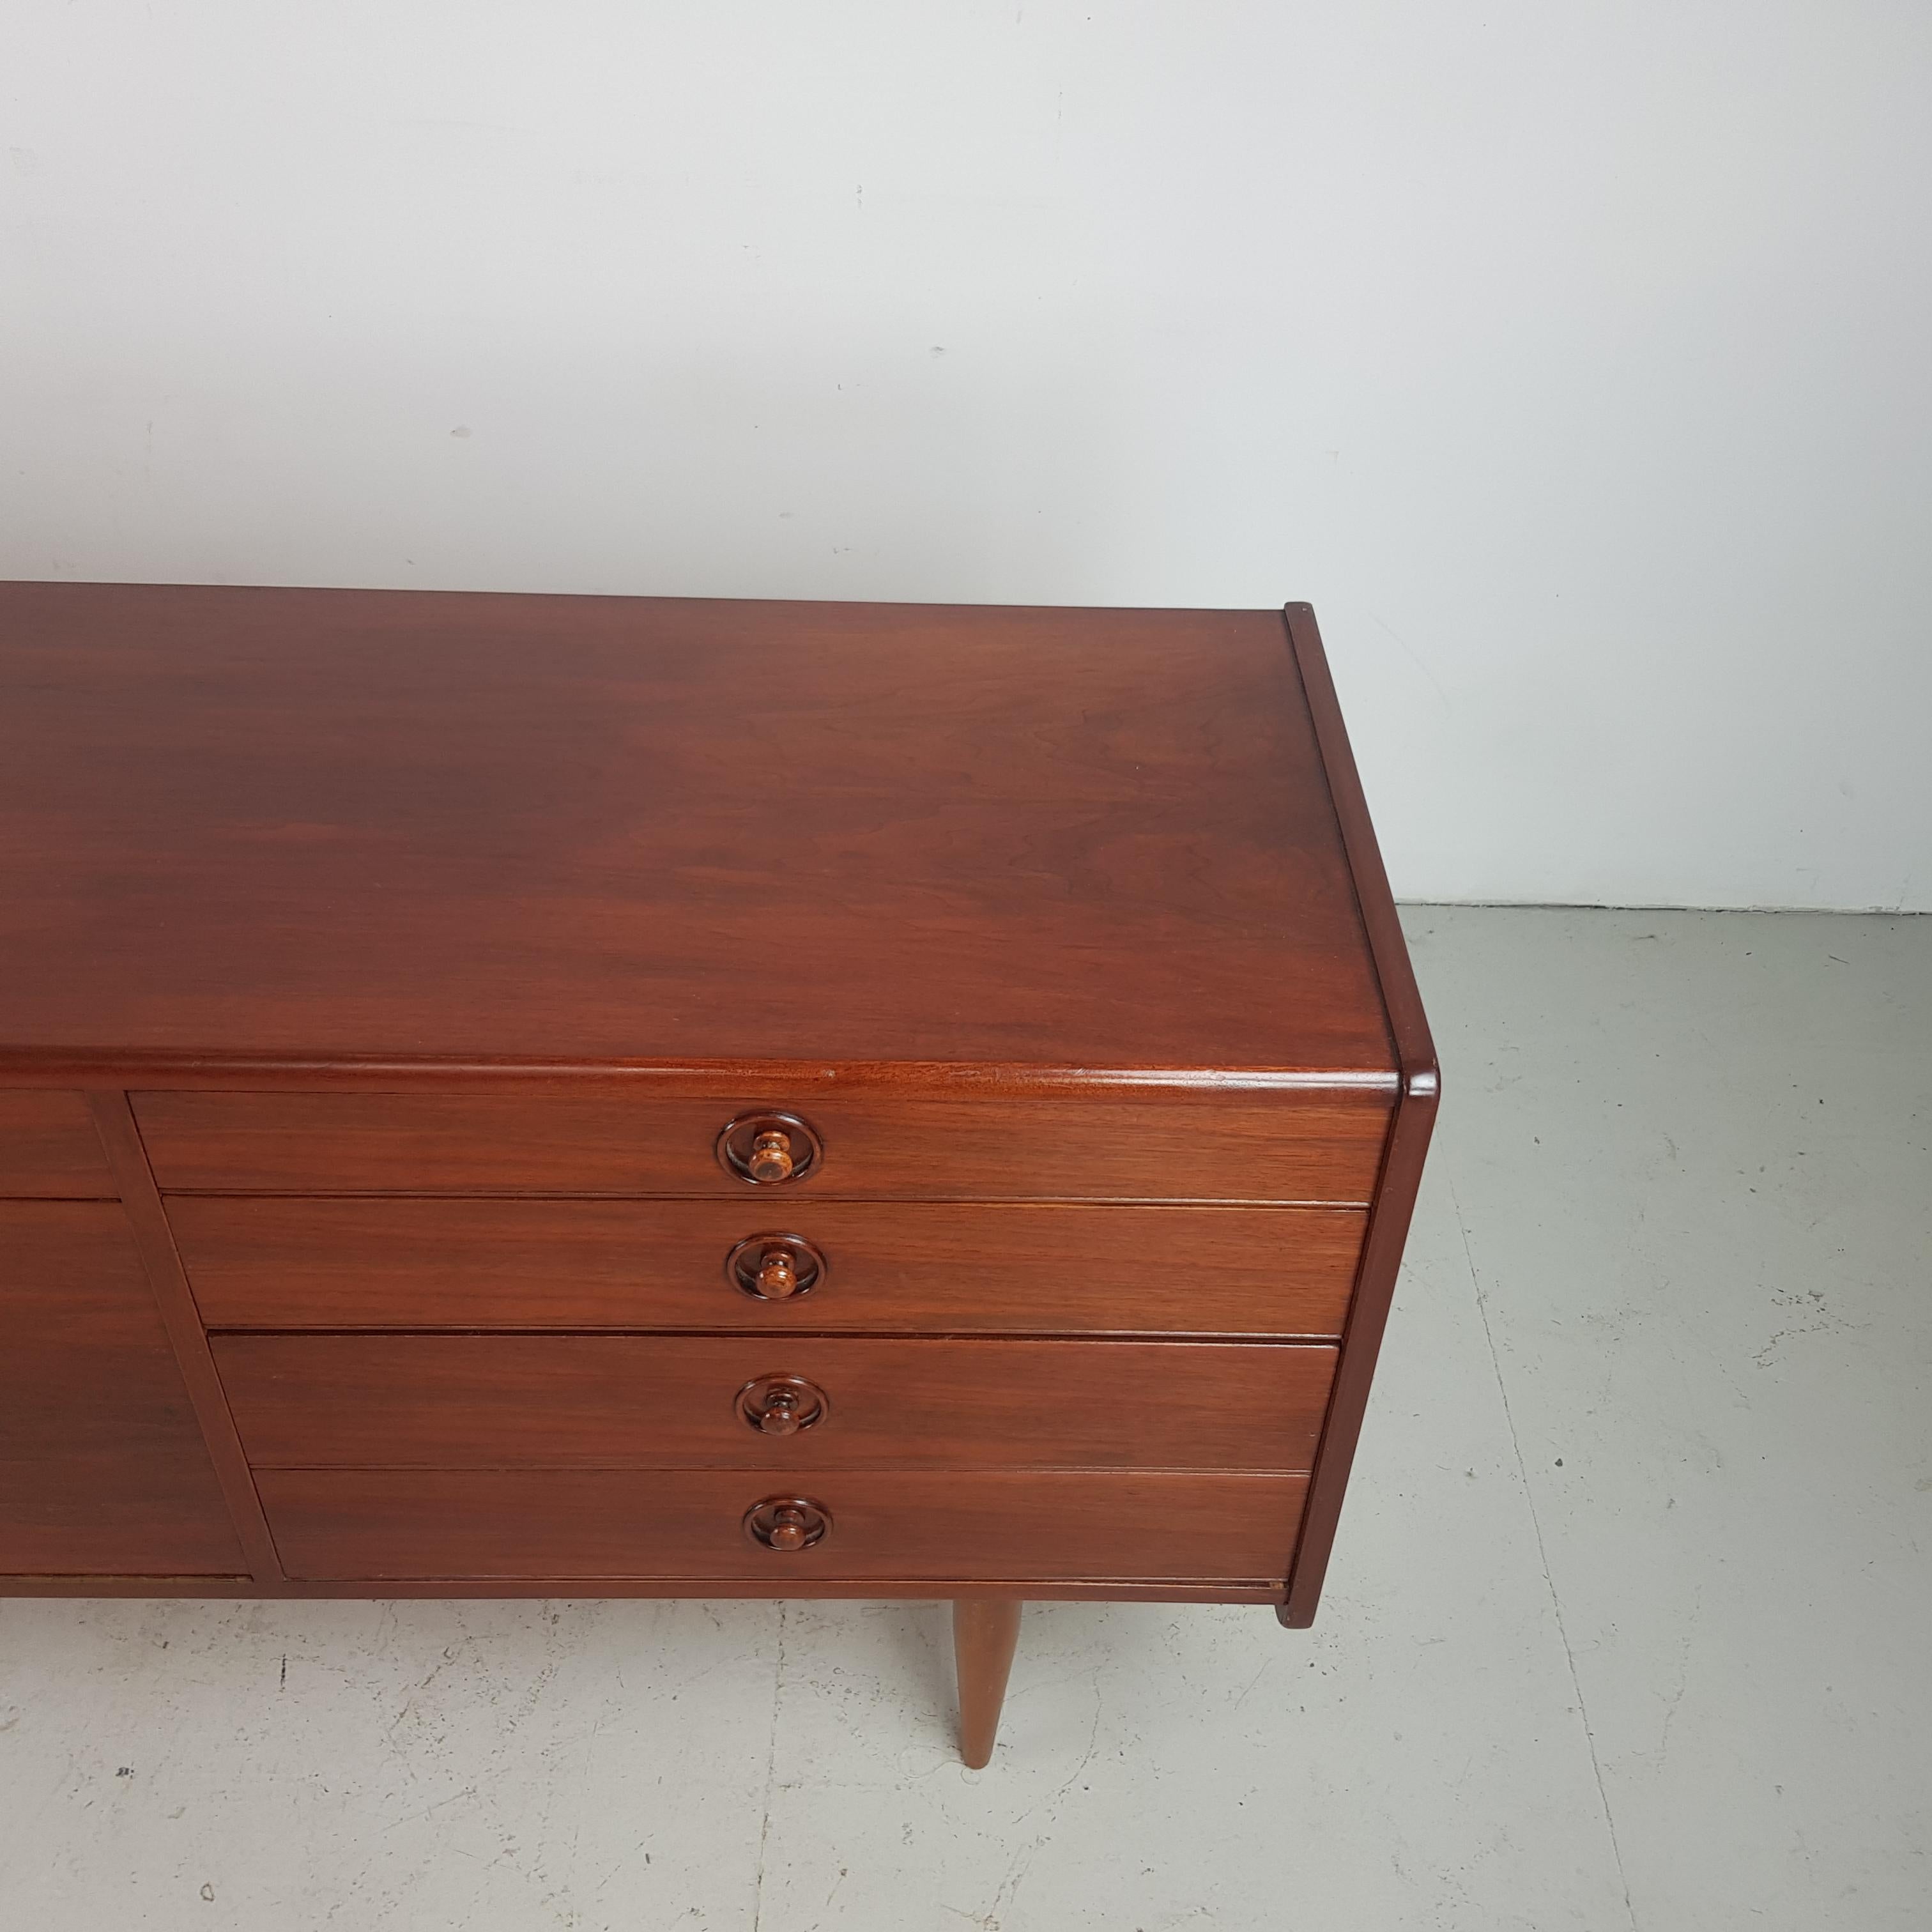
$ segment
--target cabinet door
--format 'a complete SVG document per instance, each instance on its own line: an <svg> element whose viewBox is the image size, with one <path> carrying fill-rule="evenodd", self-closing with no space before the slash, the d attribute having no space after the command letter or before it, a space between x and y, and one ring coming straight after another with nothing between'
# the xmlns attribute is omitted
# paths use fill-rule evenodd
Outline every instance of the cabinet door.
<svg viewBox="0 0 1932 1932"><path fill-rule="evenodd" d="M0 1202L0 1576L239 1574L245 1566L148 1282L118 1202Z"/></svg>

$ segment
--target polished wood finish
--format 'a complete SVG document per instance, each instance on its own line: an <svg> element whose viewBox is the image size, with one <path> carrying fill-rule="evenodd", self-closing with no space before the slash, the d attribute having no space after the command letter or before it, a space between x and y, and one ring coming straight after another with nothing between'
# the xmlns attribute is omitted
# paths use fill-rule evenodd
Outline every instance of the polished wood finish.
<svg viewBox="0 0 1932 1932"><path fill-rule="evenodd" d="M801 1600L878 1598L938 1600L1011 1596L1021 1588L1028 1600L1275 1605L1280 1598L1280 1580L1236 1582L1108 1578L1094 1580L868 1576L862 1583L794 1574L788 1578L782 1595ZM368 1579L302 1578L261 1586L244 1576L158 1575L90 1575L0 1577L0 1595L25 1597L184 1598L339 1600L372 1595ZM768 1578L692 1576L600 1577L594 1595L610 1598L764 1598L776 1595ZM442 1576L384 1579L381 1596L400 1599L500 1599L566 1594L526 1577Z"/></svg>
<svg viewBox="0 0 1932 1932"><path fill-rule="evenodd" d="M1435 1050L1311 607L1292 603L1284 614L1351 866L1402 1078L1401 1096L1383 1162L1328 1416L1311 1486L1307 1520L1280 1615L1289 1628L1307 1627L1316 1613L1432 1128L1441 1087Z"/></svg>
<svg viewBox="0 0 1932 1932"><path fill-rule="evenodd" d="M258 1480L290 1575L302 1579L514 1577L583 1582L607 1578L684 1576L759 1582L770 1594L802 1594L815 1580L860 1596L896 1593L884 1586L933 1582L978 1578L1029 1586L1036 1580L1262 1582L1284 1573L1300 1519L1306 1478L1297 1475L823 1471L816 1468L788 1472L609 1470L265 1469ZM747 1538L742 1519L752 1504L773 1495L807 1499L829 1513L836 1526L820 1544L789 1552L763 1548Z"/></svg>
<svg viewBox="0 0 1932 1932"><path fill-rule="evenodd" d="M1340 1336L1366 1220L1359 1210L782 1202L786 1220L748 1234L767 1209L764 1202L174 1197L168 1211L204 1320L220 1329L728 1329L768 1334L819 1331ZM761 1258L765 1244L792 1234L818 1250L826 1270L808 1292L763 1300L740 1291L746 1257L728 1275L725 1265L742 1238Z"/></svg>
<svg viewBox="0 0 1932 1932"><path fill-rule="evenodd" d="M137 1252L119 1205L111 1202L0 1202L0 1574L156 1570L236 1572L243 1559Z"/></svg>
<svg viewBox="0 0 1932 1932"><path fill-rule="evenodd" d="M719 1135L716 1149L721 1167L733 1178L750 1185L770 1186L803 1181L812 1175L823 1155L820 1138L809 1124L791 1114L760 1114L730 1122Z"/></svg>
<svg viewBox="0 0 1932 1932"><path fill-rule="evenodd" d="M1386 1026L1307 710L1274 613L1015 609L62 584L0 584L0 874L7 925L6 1046L98 1052L704 1062L726 1058L1352 1072L1390 1067ZM782 970L768 996L747 997L746 964L770 958L782 932ZM812 1114L802 1093L751 1094L748 1102Z"/></svg>
<svg viewBox="0 0 1932 1932"><path fill-rule="evenodd" d="M1335 1369L1335 1350L1316 1345L794 1338L525 1335L218 1336L213 1349L252 1466L571 1467L874 1469L1027 1468L1306 1471L1310 1466ZM825 1393L830 1414L791 1441L776 1441L746 1426L736 1404L747 1383L769 1374L802 1377Z"/></svg>
<svg viewBox="0 0 1932 1932"><path fill-rule="evenodd" d="M315 1193L555 1192L726 1198L781 1204L788 1216L816 1199L1242 1201L1366 1204L1380 1162L1394 1095L1372 1087L1319 1092L1108 1089L1080 1098L826 1098L813 1106L826 1152L804 1177L781 1186L754 1186L724 1168L713 1153L719 1130L743 1100L570 1095L533 1108L526 1099L486 1094L136 1093L134 1102L155 1175L164 1190ZM1090 1149L1100 1139L1112 1150L1109 1163L1096 1164Z"/></svg>
<svg viewBox="0 0 1932 1932"><path fill-rule="evenodd" d="M907 1595L955 1599L966 1758L989 1754L1022 1597L1269 1602L1292 1624L1314 1614L1437 1101L1434 1056L1311 613L1079 611L0 584L0 1547L1 1589L34 1594Z"/></svg>
<svg viewBox="0 0 1932 1932"><path fill-rule="evenodd" d="M1020 1630L1022 1604L1012 1599L956 1600L952 1611L954 1647L959 1704L960 1754L968 1768L982 1769L990 1762Z"/></svg>
<svg viewBox="0 0 1932 1932"><path fill-rule="evenodd" d="M777 1184L801 1177L794 1158L792 1136L781 1130L770 1128L756 1135L742 1177L755 1184Z"/></svg>
<svg viewBox="0 0 1932 1932"><path fill-rule="evenodd" d="M82 1093L51 1090L0 1090L0 1198L88 1199L112 1197L115 1190Z"/></svg>
<svg viewBox="0 0 1932 1932"><path fill-rule="evenodd" d="M96 1092L88 1096L90 1114L106 1154L179 1373L195 1409L202 1438L249 1570L259 1582L273 1583L282 1574L197 1311L124 1094Z"/></svg>
<svg viewBox="0 0 1932 1932"><path fill-rule="evenodd" d="M747 1538L754 1546L779 1555L794 1554L817 1546L832 1533L833 1525L830 1510L810 1498L782 1496L764 1498L747 1510L742 1524Z"/></svg>
<svg viewBox="0 0 1932 1932"><path fill-rule="evenodd" d="M786 1300L812 1291L826 1276L827 1267L823 1250L803 1238L780 1232L746 1238L734 1245L726 1258L725 1278L741 1292L762 1301Z"/></svg>
<svg viewBox="0 0 1932 1932"><path fill-rule="evenodd" d="M830 1414L830 1403L824 1390L806 1378L791 1374L761 1375L745 1384L738 1394L735 1407L740 1420L755 1432L766 1437L788 1437L820 1424Z"/></svg>

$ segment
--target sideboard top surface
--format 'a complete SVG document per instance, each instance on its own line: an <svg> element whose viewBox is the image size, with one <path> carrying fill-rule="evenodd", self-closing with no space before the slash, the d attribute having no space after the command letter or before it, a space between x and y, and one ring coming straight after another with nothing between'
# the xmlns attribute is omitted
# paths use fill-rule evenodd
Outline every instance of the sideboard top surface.
<svg viewBox="0 0 1932 1932"><path fill-rule="evenodd" d="M0 1054L534 1061L881 1061L1393 1076L1396 1060L1306 698L1279 613L929 607L444 593L8 583L0 590Z"/></svg>

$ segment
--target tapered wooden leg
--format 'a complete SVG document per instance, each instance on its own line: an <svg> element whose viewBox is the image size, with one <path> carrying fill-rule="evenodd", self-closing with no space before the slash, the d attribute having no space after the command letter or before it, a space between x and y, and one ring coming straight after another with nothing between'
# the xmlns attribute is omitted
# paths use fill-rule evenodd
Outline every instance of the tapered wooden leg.
<svg viewBox="0 0 1932 1932"><path fill-rule="evenodd" d="M968 1768L984 1768L992 1753L1020 1627L1022 1603L1010 1599L955 1600L953 1605L953 1631L959 1708L961 1756Z"/></svg>

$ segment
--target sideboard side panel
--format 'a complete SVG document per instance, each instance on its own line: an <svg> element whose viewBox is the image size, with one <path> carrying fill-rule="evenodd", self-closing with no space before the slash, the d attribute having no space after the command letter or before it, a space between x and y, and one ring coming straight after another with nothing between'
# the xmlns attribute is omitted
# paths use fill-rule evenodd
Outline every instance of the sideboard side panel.
<svg viewBox="0 0 1932 1932"><path fill-rule="evenodd" d="M1436 1053L1312 608L1291 603L1284 611L1288 638L1306 692L1373 959L1401 1078L1400 1097L1387 1139L1336 1375L1280 1618L1288 1628L1308 1627L1316 1613L1419 1186L1440 1089Z"/></svg>

